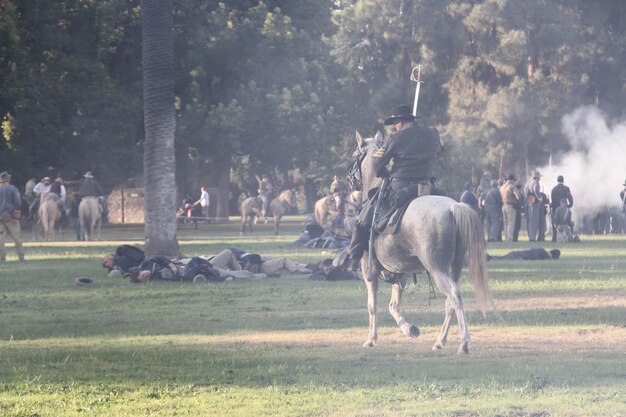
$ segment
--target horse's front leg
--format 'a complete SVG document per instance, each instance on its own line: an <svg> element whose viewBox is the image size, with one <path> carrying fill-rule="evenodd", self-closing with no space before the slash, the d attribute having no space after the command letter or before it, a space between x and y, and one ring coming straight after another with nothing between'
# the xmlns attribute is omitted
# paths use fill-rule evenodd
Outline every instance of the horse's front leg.
<svg viewBox="0 0 626 417"><path fill-rule="evenodd" d="M389 305L389 311L404 335L414 338L420 336L420 331L418 327L407 322L404 317L400 309L402 293L407 281L406 274L396 274L396 279L392 286L391 299Z"/></svg>
<svg viewBox="0 0 626 417"><path fill-rule="evenodd" d="M377 302L378 278L375 273L370 274L370 271L365 272L366 270L364 261L362 259L361 264L361 269L363 273L368 292L368 303L369 325L369 331L368 338L362 347L372 347L376 345L377 339Z"/></svg>
<svg viewBox="0 0 626 417"><path fill-rule="evenodd" d="M281 218L280 216L276 216L274 217L275 229L275 235L279 235L279 226Z"/></svg>

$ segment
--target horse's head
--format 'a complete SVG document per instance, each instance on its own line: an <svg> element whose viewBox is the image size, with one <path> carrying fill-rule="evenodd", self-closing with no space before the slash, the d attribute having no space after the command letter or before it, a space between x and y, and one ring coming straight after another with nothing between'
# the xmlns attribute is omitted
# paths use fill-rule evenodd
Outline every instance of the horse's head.
<svg viewBox="0 0 626 417"><path fill-rule="evenodd" d="M378 183L374 173L372 156L376 150L378 150L382 144L383 138L381 131L377 131L373 138L364 138L356 131L356 137L357 147L353 154L353 162L348 172L348 182L352 191L362 191L363 198L367 198L368 191Z"/></svg>

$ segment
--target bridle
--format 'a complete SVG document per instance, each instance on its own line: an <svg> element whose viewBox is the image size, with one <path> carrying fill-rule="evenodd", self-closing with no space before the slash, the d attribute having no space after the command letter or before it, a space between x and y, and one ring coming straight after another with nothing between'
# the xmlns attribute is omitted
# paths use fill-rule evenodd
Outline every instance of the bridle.
<svg viewBox="0 0 626 417"><path fill-rule="evenodd" d="M347 177L347 181L349 186L352 191L362 191L363 184L362 181L362 176L361 165L363 161L367 155L367 146L363 147L364 148L358 147L353 155L354 159L348 171Z"/></svg>

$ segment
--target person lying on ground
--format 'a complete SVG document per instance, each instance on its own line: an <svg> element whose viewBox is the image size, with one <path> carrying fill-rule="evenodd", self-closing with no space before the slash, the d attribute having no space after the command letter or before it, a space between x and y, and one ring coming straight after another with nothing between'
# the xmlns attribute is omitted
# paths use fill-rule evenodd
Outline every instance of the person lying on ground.
<svg viewBox="0 0 626 417"><path fill-rule="evenodd" d="M120 246L116 249L115 253L106 254L102 262L102 267L106 269L109 276L121 276L128 275L132 267L138 267L145 259L144 251L135 246L125 244Z"/></svg>
<svg viewBox="0 0 626 417"><path fill-rule="evenodd" d="M533 249L512 251L502 256L493 256L487 255L487 260L509 259L510 260L544 260L551 259L556 260L560 258L561 252L559 249L554 249L548 252L543 248L531 248Z"/></svg>
<svg viewBox="0 0 626 417"><path fill-rule="evenodd" d="M253 272L258 272L266 274L269 277L277 277L287 273L294 274L309 274L312 272L307 266L307 264L293 261L286 257L276 258L272 259L256 254L243 251L237 248L228 248L233 254L242 267L244 269ZM250 262L247 260L253 260L255 259L259 261Z"/></svg>
<svg viewBox="0 0 626 417"><path fill-rule="evenodd" d="M307 264L307 268L312 270L314 272L307 278L310 280L324 280L329 281L352 280L357 280L359 279L354 272L348 271L341 267L334 267L332 258L327 258L318 263L313 263Z"/></svg>
<svg viewBox="0 0 626 417"><path fill-rule="evenodd" d="M204 282L218 282L235 279L227 270L223 272L218 268L214 267L209 261L200 257L196 257L180 260L173 260L164 256L155 256L145 260L139 267L131 268L130 275L130 281L136 283L144 283L150 280L183 281Z"/></svg>

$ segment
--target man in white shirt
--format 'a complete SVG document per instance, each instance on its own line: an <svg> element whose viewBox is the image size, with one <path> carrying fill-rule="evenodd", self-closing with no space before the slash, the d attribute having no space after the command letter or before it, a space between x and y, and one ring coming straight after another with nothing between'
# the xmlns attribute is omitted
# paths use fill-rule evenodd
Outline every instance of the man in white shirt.
<svg viewBox="0 0 626 417"><path fill-rule="evenodd" d="M206 219L207 223L209 223L209 207L210 199L209 194L205 186L201 186L201 195L198 201L195 202L194 205L200 204L202 208L203 215Z"/></svg>

